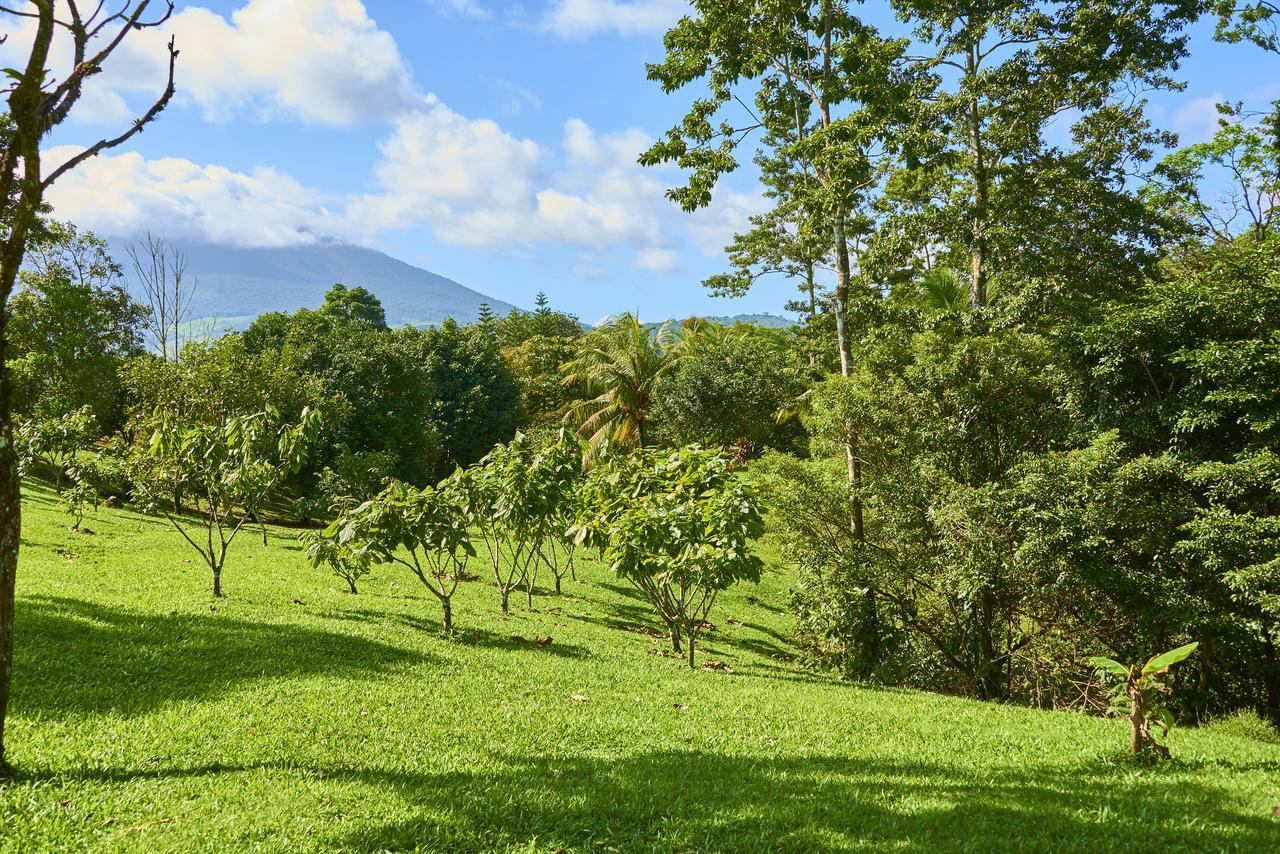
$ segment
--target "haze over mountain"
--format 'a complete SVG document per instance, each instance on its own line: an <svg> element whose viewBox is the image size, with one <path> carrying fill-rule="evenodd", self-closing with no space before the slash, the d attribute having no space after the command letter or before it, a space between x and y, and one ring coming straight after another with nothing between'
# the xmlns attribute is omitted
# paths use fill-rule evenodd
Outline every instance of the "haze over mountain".
<svg viewBox="0 0 1280 854"><path fill-rule="evenodd" d="M225 328L243 328L258 314L275 311L293 312L302 307L315 308L323 303L325 292L336 282L367 288L382 301L390 326L438 324L450 316L462 324L477 320L481 304L487 301L496 314L505 315L514 307L444 277L398 260L373 249L340 243L318 244L279 248L250 248L174 242L187 258L187 276L198 279L190 320ZM141 289L124 243L112 245L113 256L123 265L127 287L137 296Z"/></svg>

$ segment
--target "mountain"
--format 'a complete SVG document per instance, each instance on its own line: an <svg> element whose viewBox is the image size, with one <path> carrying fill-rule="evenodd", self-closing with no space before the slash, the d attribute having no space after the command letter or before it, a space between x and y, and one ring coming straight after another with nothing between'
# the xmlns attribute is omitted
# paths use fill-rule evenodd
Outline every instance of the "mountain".
<svg viewBox="0 0 1280 854"><path fill-rule="evenodd" d="M786 328L796 325L797 321L778 315L766 313L754 313L730 315L712 316L694 315L710 323L728 326L739 324L755 325L767 328ZM679 326L686 318L669 318L665 321L646 322L647 326L656 329L664 322L668 322L675 326ZM612 323L616 316L611 314L603 317L595 323L596 327Z"/></svg>
<svg viewBox="0 0 1280 854"><path fill-rule="evenodd" d="M754 314L740 314L728 316L708 316L704 318L707 322L730 326L740 323L770 328L786 328L796 325L796 321L782 316L766 313L758 313Z"/></svg>
<svg viewBox="0 0 1280 854"><path fill-rule="evenodd" d="M192 325L243 328L258 314L275 311L293 312L300 308L320 306L329 287L338 281L352 287L364 286L382 301L390 326L436 324L450 317L463 324L476 320L481 303L488 302L495 313L505 316L514 306L486 296L445 277L408 264L372 249L344 244L321 244L281 248L247 248L174 242L187 259L187 276L198 280L192 306ZM124 245L114 245L112 254L124 265L126 285L137 296L141 290Z"/></svg>

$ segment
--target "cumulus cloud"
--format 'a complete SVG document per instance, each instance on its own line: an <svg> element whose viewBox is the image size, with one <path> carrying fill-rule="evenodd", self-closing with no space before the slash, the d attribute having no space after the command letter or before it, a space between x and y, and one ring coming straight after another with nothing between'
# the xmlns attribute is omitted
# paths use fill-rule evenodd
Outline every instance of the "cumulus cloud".
<svg viewBox="0 0 1280 854"><path fill-rule="evenodd" d="M1225 100L1221 94L1192 98L1179 107L1175 112L1172 119L1173 128L1178 134L1181 143L1185 145L1203 142L1212 138L1219 128L1218 120L1220 116L1216 106Z"/></svg>
<svg viewBox="0 0 1280 854"><path fill-rule="evenodd" d="M567 38L578 38L609 31L628 36L662 33L677 22L689 9L688 0L631 0L627 3L620 0L557 0L541 21L543 28Z"/></svg>
<svg viewBox="0 0 1280 854"><path fill-rule="evenodd" d="M331 199L271 169L260 168L247 175L216 165L202 166L181 158L146 159L134 152L94 157L58 180L46 195L57 216L107 236L132 236L149 230L160 232L169 237L253 247L271 247L311 243L323 237L357 237L345 217L328 209ZM58 146L42 152L51 168L84 150L77 146Z"/></svg>
<svg viewBox="0 0 1280 854"><path fill-rule="evenodd" d="M381 231L425 222L446 242L502 252L527 248L542 243L597 249L612 245L649 246L663 241L661 225L646 209L645 196L662 190L655 182L640 175L634 160L643 137L630 132L614 136L598 136L577 119L567 124L563 152L548 151L532 140L515 137L490 120L467 118L429 95L420 109L397 120L392 136L380 145L381 157L375 173L382 191L353 201L353 216Z"/></svg>
<svg viewBox="0 0 1280 854"><path fill-rule="evenodd" d="M259 119L293 118L312 123L342 126L365 120L387 120L404 111L421 97L392 36L377 26L360 0L250 0L227 17L200 6L188 6L159 28L135 32L124 41L102 73L91 78L74 115L80 121L119 122L135 115L145 98L154 98L163 86L168 56L166 45L172 34L180 51L176 75L178 103L194 104L209 120L220 121L247 114ZM26 21L10 37L0 56L7 60L30 45L33 29ZM70 43L65 37L57 42L51 64L57 76L64 75L71 65Z"/></svg>
<svg viewBox="0 0 1280 854"><path fill-rule="evenodd" d="M688 216L663 197L668 175L638 166L637 154L651 142L643 132L598 133L579 118L566 121L559 146L546 147L513 135L491 120L465 117L430 95L396 121L390 134L380 145L373 192L339 195L322 193L265 166L246 173L178 158L147 159L134 152L98 156L62 178L48 195L57 215L110 236L126 236L150 229L193 240L249 246L283 246L333 238L366 243L389 231L427 226L441 241L496 254L524 254L551 245L579 250L576 272L599 271L611 254L627 253L632 268L667 276L681 271L681 252L689 247L713 258L764 204L761 193L720 190L709 208ZM44 153L51 168L81 149L64 145Z"/></svg>

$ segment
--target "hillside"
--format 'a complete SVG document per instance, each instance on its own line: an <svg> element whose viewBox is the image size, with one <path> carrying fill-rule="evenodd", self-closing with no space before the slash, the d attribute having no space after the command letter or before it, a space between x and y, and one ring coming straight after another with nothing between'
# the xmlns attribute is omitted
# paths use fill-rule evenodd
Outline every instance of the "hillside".
<svg viewBox="0 0 1280 854"><path fill-rule="evenodd" d="M493 583L483 576L463 584L455 604L456 638L438 635L439 607L408 574L384 567L351 596L331 577L306 565L293 530L273 527L266 547L254 532L236 541L224 576L229 599L212 603L203 569L164 521L106 508L86 520L94 535L70 533L50 491L42 486L27 489L18 606L19 635L9 740L20 779L0 786L0 850L490 850L738 851L899 850L1276 850L1280 826L1269 814L1279 799L1280 747L1227 727L1174 731L1175 762L1156 768L1122 759L1125 723L844 683L808 674L789 663L788 572L774 565L759 586L733 589L717 604L704 661L724 662L731 670L689 670L668 654L647 607L603 567L586 560L559 599L540 588L533 605L501 618Z"/></svg>
<svg viewBox="0 0 1280 854"><path fill-rule="evenodd" d="M244 327L256 315L271 311L289 311L322 305L324 293L336 282L368 288L380 298L391 326L435 324L451 317L465 324L476 319L481 304L487 301L496 313L507 314L514 306L484 295L447 278L413 266L372 249L344 244L320 244L282 248L245 248L185 243L177 244L187 257L188 276L198 279L192 310L193 325L200 326L200 321L212 321L216 329ZM138 284L124 245L114 245L112 254L123 263L127 286L137 294Z"/></svg>

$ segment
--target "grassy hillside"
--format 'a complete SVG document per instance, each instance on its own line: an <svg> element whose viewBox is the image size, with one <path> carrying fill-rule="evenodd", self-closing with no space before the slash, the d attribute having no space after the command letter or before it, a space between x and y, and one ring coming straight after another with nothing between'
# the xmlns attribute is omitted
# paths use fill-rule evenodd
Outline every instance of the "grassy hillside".
<svg viewBox="0 0 1280 854"><path fill-rule="evenodd" d="M495 588L483 578L463 584L455 606L456 638L438 636L439 605L407 575L386 567L351 597L337 580L307 566L289 529L271 529L266 548L255 531L237 542L226 571L227 600L212 602L205 573L165 523L107 509L85 521L95 534L73 534L46 489L28 490L19 591L18 646L10 744L23 776L0 788L0 850L625 850L1277 850L1280 824L1270 813L1280 798L1280 746L1227 727L1177 731L1171 740L1176 762L1155 768L1123 760L1124 723L838 683L804 673L788 663L787 574L773 568L760 585L731 591L717 607L704 659L728 664L733 670L689 670L669 655L646 606L598 565L587 564L559 599L541 590L533 608L501 617ZM512 638L553 637L549 646Z"/></svg>

